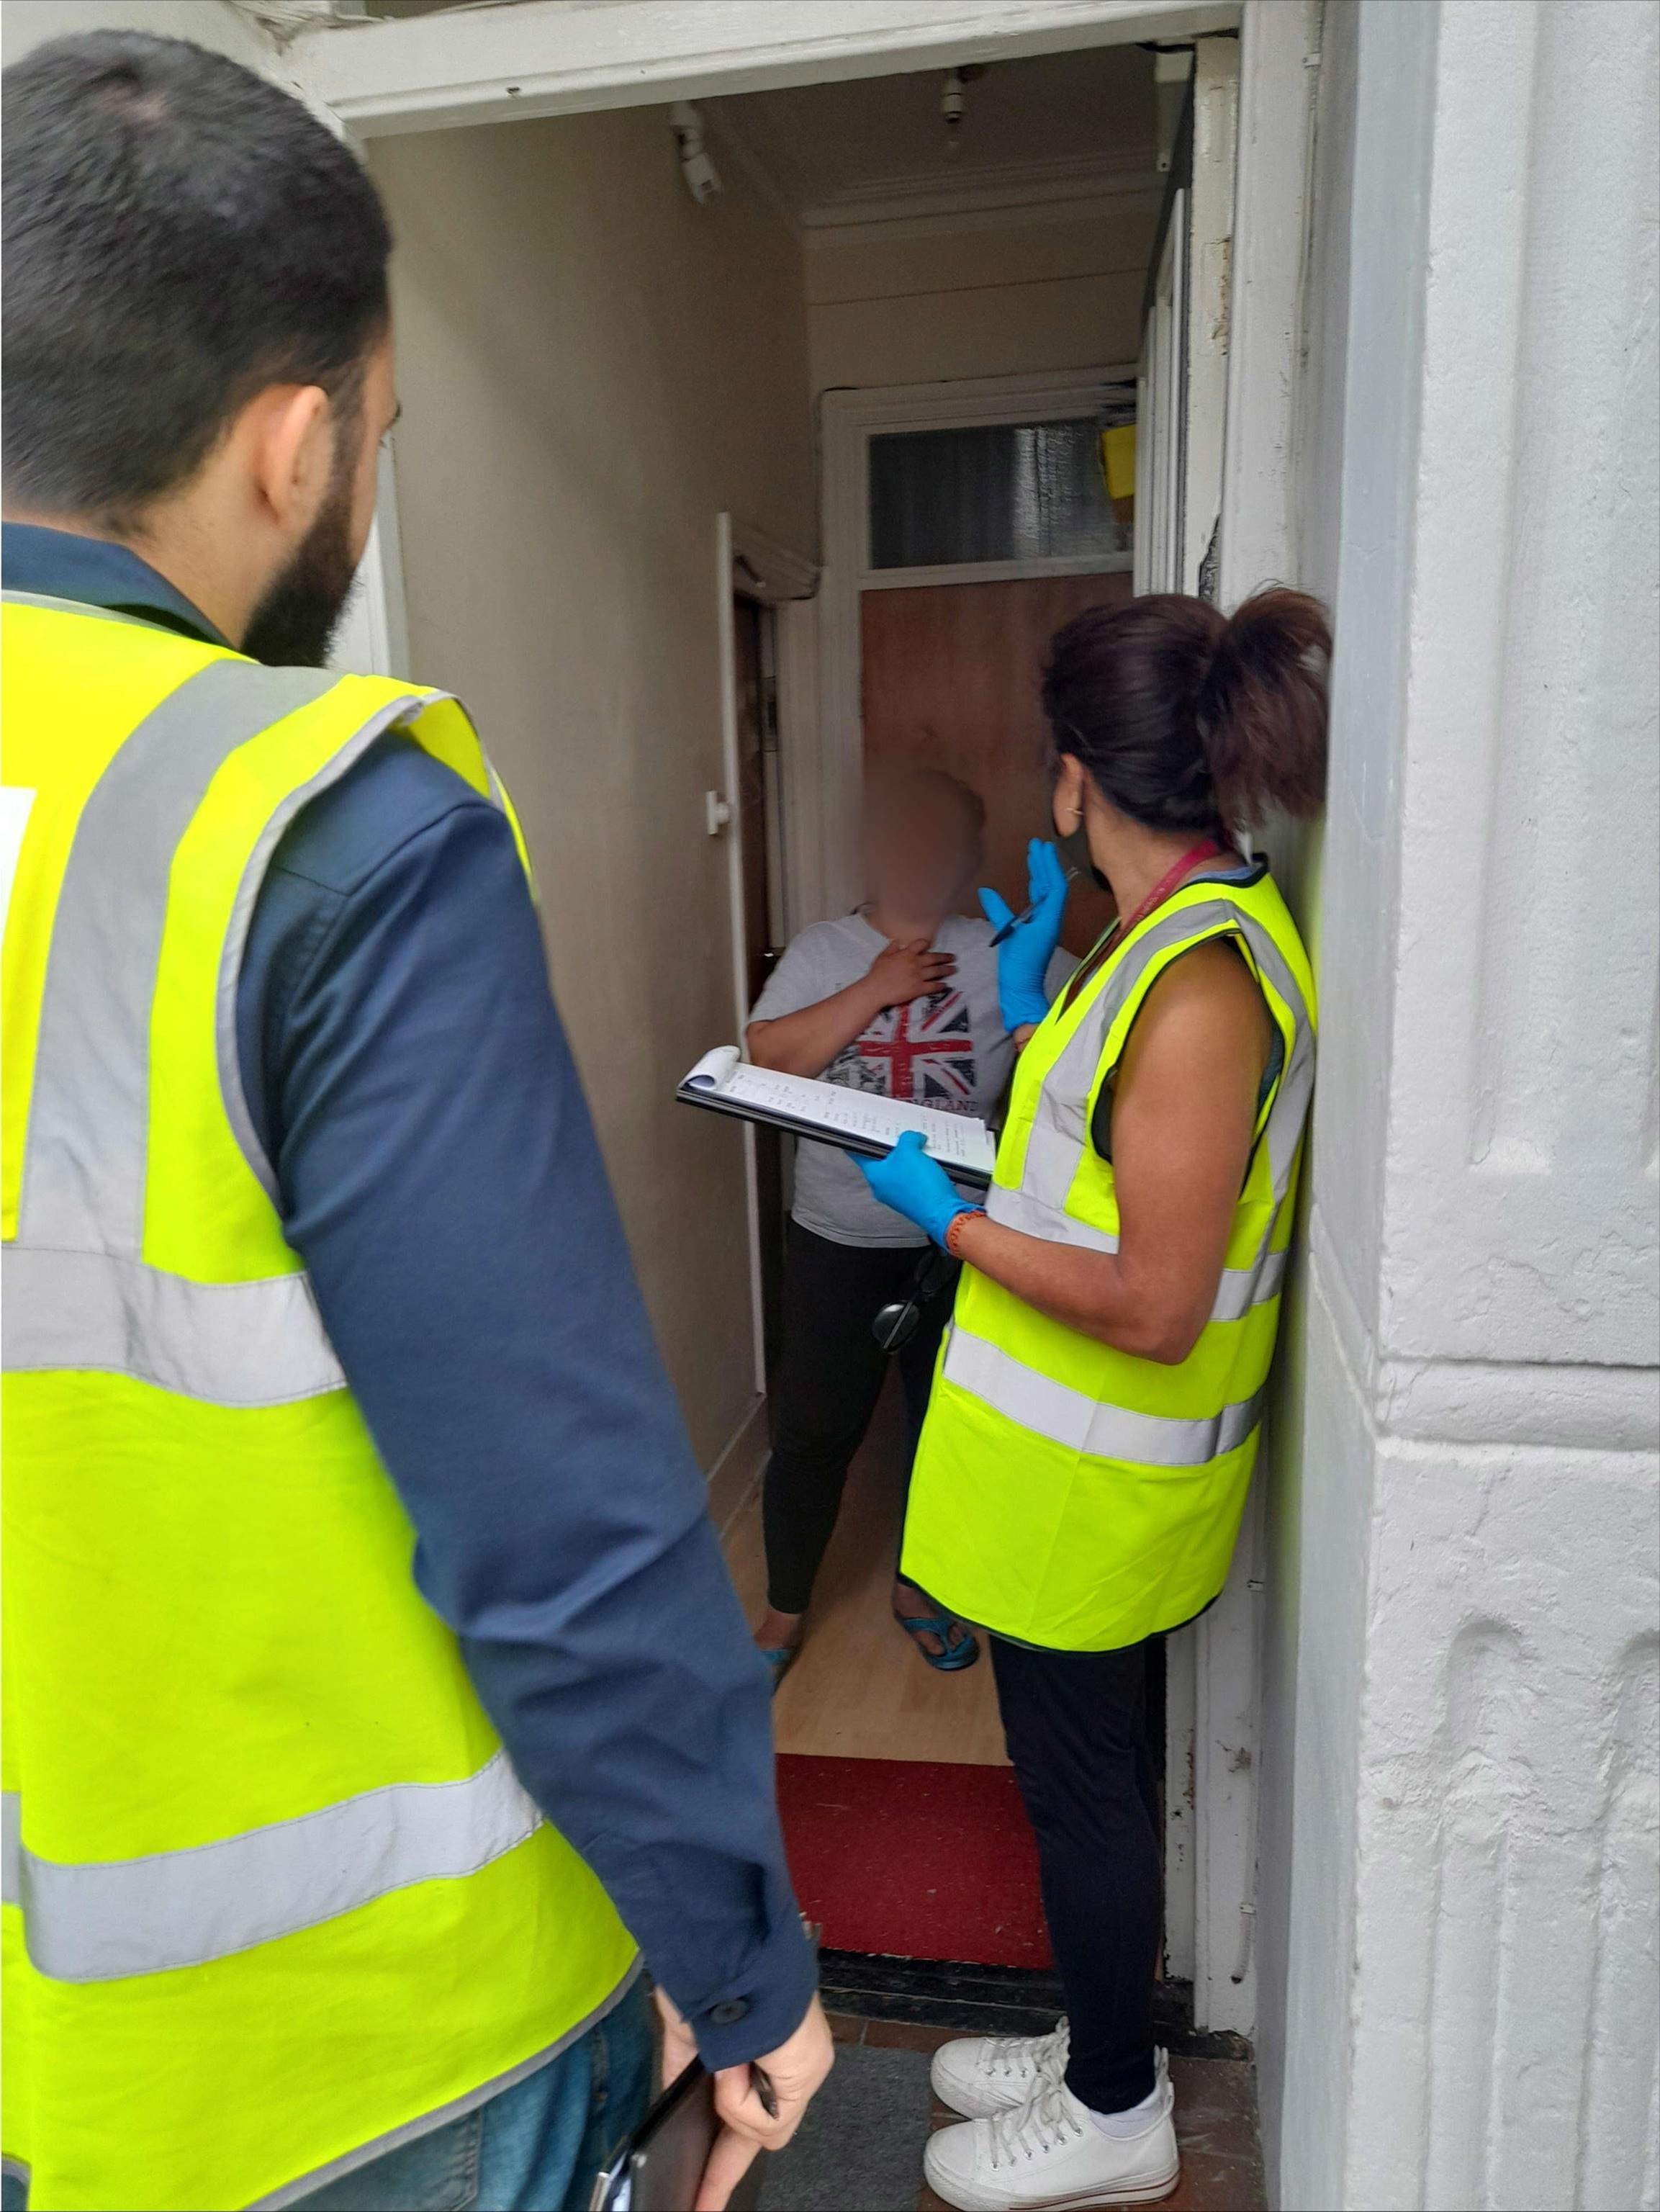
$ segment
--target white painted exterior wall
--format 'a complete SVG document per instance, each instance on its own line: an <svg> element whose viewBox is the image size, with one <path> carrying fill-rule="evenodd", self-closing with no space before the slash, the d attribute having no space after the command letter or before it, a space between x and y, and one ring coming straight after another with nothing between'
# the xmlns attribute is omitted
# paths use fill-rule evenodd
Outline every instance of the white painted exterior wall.
<svg viewBox="0 0 1660 2212"><path fill-rule="evenodd" d="M1304 431L1303 573L1335 598L1334 768L1318 927L1325 1008L1306 1282L1290 1358L1296 1397L1276 1475L1281 1487L1263 1789L1262 2081L1275 2201L1290 2207L1633 2207L1657 2202L1655 1789L1657 1305L1656 519L1654 13L1590 0L1348 0L1327 8Z"/></svg>

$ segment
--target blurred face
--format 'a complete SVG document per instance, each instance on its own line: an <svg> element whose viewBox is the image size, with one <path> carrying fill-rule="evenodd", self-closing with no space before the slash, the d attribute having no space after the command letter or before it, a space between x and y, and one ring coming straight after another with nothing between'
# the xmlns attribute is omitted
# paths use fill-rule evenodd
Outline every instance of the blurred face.
<svg viewBox="0 0 1660 2212"><path fill-rule="evenodd" d="M865 830L866 884L870 898L907 916L942 915L960 907L978 870L981 859L981 836L960 796L946 786L920 777L898 782L875 794L867 811Z"/></svg>
<svg viewBox="0 0 1660 2212"><path fill-rule="evenodd" d="M379 446L396 416L391 342L387 333L367 360L354 404L342 410L333 424L332 465L326 491L306 535L256 608L243 639L243 651L270 665L321 666L347 603L375 515Z"/></svg>

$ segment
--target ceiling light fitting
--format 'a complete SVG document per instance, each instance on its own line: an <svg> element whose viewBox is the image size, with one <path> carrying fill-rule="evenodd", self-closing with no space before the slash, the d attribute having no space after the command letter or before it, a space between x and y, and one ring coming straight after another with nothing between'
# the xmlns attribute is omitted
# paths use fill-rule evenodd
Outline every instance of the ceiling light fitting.
<svg viewBox="0 0 1660 2212"><path fill-rule="evenodd" d="M945 126L944 150L948 157L956 157L960 152L962 130L966 113L965 88L984 76L986 65L970 64L954 68L947 73L943 82L940 106Z"/></svg>
<svg viewBox="0 0 1660 2212"><path fill-rule="evenodd" d="M700 206L724 191L724 184L706 148L703 121L699 111L692 103L675 102L669 110L669 121L676 140L682 176L689 194Z"/></svg>

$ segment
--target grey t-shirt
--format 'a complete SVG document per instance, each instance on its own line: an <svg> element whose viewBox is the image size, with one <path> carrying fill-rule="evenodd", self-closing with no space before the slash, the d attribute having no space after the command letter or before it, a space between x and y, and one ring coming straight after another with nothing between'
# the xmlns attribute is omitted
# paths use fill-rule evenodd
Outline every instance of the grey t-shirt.
<svg viewBox="0 0 1660 2212"><path fill-rule="evenodd" d="M955 956L957 968L945 990L883 1012L823 1072L822 1079L949 1112L986 1117L1001 1098L1010 1072L1014 1047L1000 1017L991 927L983 919L950 916L936 933L936 946ZM863 1247L919 1248L928 1240L911 1222L873 1198L853 1158L836 1147L803 1139L797 1146L792 1214L803 1227L835 1243ZM809 927L792 940L752 1010L751 1021L773 1020L818 1003L861 979L888 941L861 915L855 914ZM1075 964L1059 953L1049 975L1052 990Z"/></svg>

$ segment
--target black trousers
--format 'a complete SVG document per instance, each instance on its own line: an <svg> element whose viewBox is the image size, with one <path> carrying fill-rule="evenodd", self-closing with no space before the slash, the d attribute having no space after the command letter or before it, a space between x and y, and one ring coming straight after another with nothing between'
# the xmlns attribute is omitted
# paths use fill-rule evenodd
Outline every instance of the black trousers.
<svg viewBox="0 0 1660 2212"><path fill-rule="evenodd" d="M1102 2113L1125 2110L1151 2094L1156 2079L1151 2004L1163 1921L1157 1801L1147 1733L1147 1643L1101 1653L1036 1650L993 1637L991 1649L1007 1747L1038 1845L1044 1903L1071 2027L1067 2084L1086 2105Z"/></svg>
<svg viewBox="0 0 1660 2212"><path fill-rule="evenodd" d="M791 1614L804 1612L839 1513L847 1468L870 1423L891 1356L899 1362L906 1403L910 1462L921 1429L940 1339L950 1313L956 1272L922 1309L917 1333L896 1355L886 1354L873 1338L872 1322L882 1305L906 1297L924 1252L919 1249L854 1247L821 1238L792 1219L788 1222L782 1290L783 1328L779 1366L774 1386L772 1450L763 1483L763 1520L770 1606Z"/></svg>

